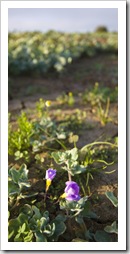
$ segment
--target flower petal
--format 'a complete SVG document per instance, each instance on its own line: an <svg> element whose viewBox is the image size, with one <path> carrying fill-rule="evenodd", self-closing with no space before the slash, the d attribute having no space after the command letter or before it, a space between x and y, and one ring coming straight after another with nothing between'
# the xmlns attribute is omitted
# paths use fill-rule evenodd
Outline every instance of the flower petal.
<svg viewBox="0 0 130 254"><path fill-rule="evenodd" d="M47 171L46 169L46 174L45 178L48 179L53 180L53 179L56 175L56 170L51 168L50 167Z"/></svg>
<svg viewBox="0 0 130 254"><path fill-rule="evenodd" d="M66 197L64 196L66 199L66 200L71 201L78 201L80 199L79 192L80 189L77 183L73 181L67 181L66 183L65 194L66 192Z"/></svg>

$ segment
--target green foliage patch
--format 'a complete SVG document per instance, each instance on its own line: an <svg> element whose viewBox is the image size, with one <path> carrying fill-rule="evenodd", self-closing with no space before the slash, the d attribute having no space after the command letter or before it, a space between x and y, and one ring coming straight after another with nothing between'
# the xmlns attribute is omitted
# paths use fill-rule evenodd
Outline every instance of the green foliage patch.
<svg viewBox="0 0 130 254"><path fill-rule="evenodd" d="M76 242L81 241L95 241L99 242L112 241L111 234L117 235L117 225L115 221L110 225L106 226L103 230L94 231L86 227L87 220L98 220L99 216L91 210L91 198L90 179L95 178L95 173L102 172L106 173L106 169L116 161L117 153L117 140L107 141L95 141L79 148L78 147L79 136L72 131L73 126L79 127L85 126L85 121L86 115L79 109L72 115L61 121L50 114L49 109L51 102L40 99L36 106L37 118L32 120L28 118L26 113L22 112L17 119L17 125L14 130L10 122L11 115L9 119L9 155L13 157L14 161L17 160L18 164L9 166L8 172L9 212L9 242L45 242L68 241ZM29 174L31 170L32 160L33 162L33 171L37 165L38 167L36 180L41 178L43 186L40 191L34 192L31 180ZM112 192L107 192L106 196L116 208L117 206L117 199ZM73 102L68 105L66 100L67 107L72 107ZM21 166L21 158L24 162ZM56 176L52 175L56 170Z"/></svg>
<svg viewBox="0 0 130 254"><path fill-rule="evenodd" d="M117 43L118 35L114 33L102 33L102 36L99 32L93 33L84 33L79 34L75 33L70 34L68 33L62 33L54 31L50 31L46 33L35 32L19 33L9 33L8 38L8 47L9 51L8 55L8 59L9 75L17 76L20 75L34 75L45 74L49 72L56 72L58 73L64 70L65 66L69 65L70 63L83 56L91 57L98 53L109 52L117 53Z"/></svg>

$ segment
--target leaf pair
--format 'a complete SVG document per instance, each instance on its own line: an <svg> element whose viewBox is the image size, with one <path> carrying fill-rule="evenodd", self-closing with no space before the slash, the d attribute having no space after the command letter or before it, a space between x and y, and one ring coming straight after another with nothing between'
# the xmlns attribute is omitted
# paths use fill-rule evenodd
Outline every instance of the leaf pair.
<svg viewBox="0 0 130 254"><path fill-rule="evenodd" d="M16 194L20 194L23 187L30 187L30 184L28 180L28 172L27 167L24 163L20 168L21 169L17 170L13 167L9 169L9 176L8 187L9 197L14 195Z"/></svg>
<svg viewBox="0 0 130 254"><path fill-rule="evenodd" d="M72 148L74 149L64 151L62 152L60 151L56 152L52 152L52 154L51 154L57 164L65 164L66 166L61 167L66 170L72 175L79 174L85 171L86 169L87 168L82 165L79 165L78 160L78 149L76 148Z"/></svg>

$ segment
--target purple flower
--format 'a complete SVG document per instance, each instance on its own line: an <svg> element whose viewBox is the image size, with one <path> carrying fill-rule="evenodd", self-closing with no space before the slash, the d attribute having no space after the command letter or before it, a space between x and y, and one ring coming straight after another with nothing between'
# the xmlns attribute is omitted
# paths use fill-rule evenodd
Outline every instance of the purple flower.
<svg viewBox="0 0 130 254"><path fill-rule="evenodd" d="M49 187L51 184L51 182L56 175L56 170L51 168L50 167L47 171L46 169L46 177L45 175L46 183L46 193L48 191Z"/></svg>
<svg viewBox="0 0 130 254"><path fill-rule="evenodd" d="M46 174L45 178L48 179L53 180L53 179L56 175L56 170L51 168L50 167L47 171L46 169Z"/></svg>
<svg viewBox="0 0 130 254"><path fill-rule="evenodd" d="M66 184L65 193L60 197L62 198L66 198L66 200L71 201L78 201L80 198L79 191L80 189L77 183L73 181L67 181Z"/></svg>

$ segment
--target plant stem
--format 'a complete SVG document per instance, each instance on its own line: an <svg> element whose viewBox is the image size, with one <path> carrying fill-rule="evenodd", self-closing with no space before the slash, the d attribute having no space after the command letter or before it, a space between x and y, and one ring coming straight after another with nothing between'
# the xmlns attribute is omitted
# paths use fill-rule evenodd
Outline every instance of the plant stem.
<svg viewBox="0 0 130 254"><path fill-rule="evenodd" d="M79 177L79 182L81 187L84 194L84 196L86 196L86 192L82 182L80 176Z"/></svg>
<svg viewBox="0 0 130 254"><path fill-rule="evenodd" d="M12 208L10 210L12 211L15 207L16 209L17 204L18 205L20 199L21 198L17 197L16 201Z"/></svg>
<svg viewBox="0 0 130 254"><path fill-rule="evenodd" d="M68 171L68 177L69 181L72 181L71 175L69 171L69 165L68 161L64 162L66 163Z"/></svg>
<svg viewBox="0 0 130 254"><path fill-rule="evenodd" d="M108 96L106 109L105 116L106 117L108 117L109 108L110 104L110 98Z"/></svg>
<svg viewBox="0 0 130 254"><path fill-rule="evenodd" d="M108 145L118 147L117 145L109 142L96 141L98 142L95 142L88 144L81 148L81 151L85 150L85 149L94 145Z"/></svg>
<svg viewBox="0 0 130 254"><path fill-rule="evenodd" d="M60 144L64 150L66 150L66 146L60 141L56 138L55 137L56 142ZM40 127L41 130L49 137L51 137L51 135L46 131L42 128Z"/></svg>
<svg viewBox="0 0 130 254"><path fill-rule="evenodd" d="M68 171L68 177L69 181L72 181L71 175Z"/></svg>
<svg viewBox="0 0 130 254"><path fill-rule="evenodd" d="M62 147L65 151L66 149L66 148L64 144L60 141L57 139L55 139L57 143L59 143Z"/></svg>
<svg viewBox="0 0 130 254"><path fill-rule="evenodd" d="M80 225L81 228L85 236L85 232L87 231L87 228L85 222L83 221ZM85 237L86 239L86 236Z"/></svg>
<svg viewBox="0 0 130 254"><path fill-rule="evenodd" d="M46 201L47 192L45 192L44 197L44 201Z"/></svg>
<svg viewBox="0 0 130 254"><path fill-rule="evenodd" d="M85 233L86 230L87 232L87 228L84 222L84 221L80 224L81 226L81 227Z"/></svg>

